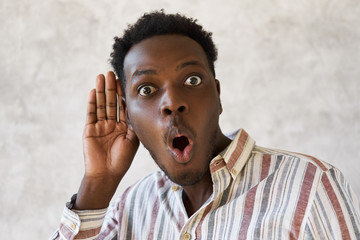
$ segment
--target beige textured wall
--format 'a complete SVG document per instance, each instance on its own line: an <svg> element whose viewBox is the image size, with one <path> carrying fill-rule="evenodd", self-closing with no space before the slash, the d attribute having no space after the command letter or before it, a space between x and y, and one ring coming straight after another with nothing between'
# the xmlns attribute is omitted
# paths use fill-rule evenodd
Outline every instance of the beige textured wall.
<svg viewBox="0 0 360 240"><path fill-rule="evenodd" d="M198 19L200 23L213 32L215 41L219 49L219 59L216 65L218 76L222 84L222 97L224 112L221 117L221 124L225 133L243 126L260 146L274 147L311 154L335 165L343 171L359 197L360 195L359 177L360 145L360 2L356 0L306 0L302 1L270 0L234 0L212 1L189 0L179 1L134 0L130 1L32 0L0 0L0 7L0 55L0 121L0 235L2 239L47 239L57 227L64 204L78 188L83 172L81 135L85 117L87 94L94 85L95 76L110 69L108 62L113 37L121 33L128 23L132 23L145 11L163 8L168 12L180 12ZM120 190L156 167L145 151L141 149L130 171L121 185Z"/></svg>

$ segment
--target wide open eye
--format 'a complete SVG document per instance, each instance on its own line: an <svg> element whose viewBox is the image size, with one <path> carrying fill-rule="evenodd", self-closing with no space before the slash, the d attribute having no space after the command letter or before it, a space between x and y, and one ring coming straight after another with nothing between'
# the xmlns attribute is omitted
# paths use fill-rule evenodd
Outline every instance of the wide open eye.
<svg viewBox="0 0 360 240"><path fill-rule="evenodd" d="M192 86L196 86L200 84L201 84L202 81L201 77L200 77L196 75L192 75L187 78L186 79L184 83L185 85Z"/></svg>
<svg viewBox="0 0 360 240"><path fill-rule="evenodd" d="M158 90L154 87L150 85L144 85L142 86L138 89L138 93L142 96L148 96L152 94Z"/></svg>

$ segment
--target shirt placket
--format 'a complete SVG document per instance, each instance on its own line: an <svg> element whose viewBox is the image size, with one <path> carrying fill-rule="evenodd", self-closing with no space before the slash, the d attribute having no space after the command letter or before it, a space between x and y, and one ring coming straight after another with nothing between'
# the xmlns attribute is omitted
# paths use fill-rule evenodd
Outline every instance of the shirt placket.
<svg viewBox="0 0 360 240"><path fill-rule="evenodd" d="M221 194L227 187L231 181L231 176L226 167L225 168L225 163L222 158L215 161L215 165L224 164L224 167L219 169L212 173L212 178L214 183L213 186L213 193L200 209L189 218L187 215L185 207L182 200L182 195L183 191L182 187L175 185L172 188L173 192L175 190L177 200L180 205L184 215L186 218L185 223L180 232L179 239L182 240L194 240L197 238L196 234L196 230L200 222L203 217L204 212L206 208L209 204L214 204ZM211 211L207 213L208 215Z"/></svg>

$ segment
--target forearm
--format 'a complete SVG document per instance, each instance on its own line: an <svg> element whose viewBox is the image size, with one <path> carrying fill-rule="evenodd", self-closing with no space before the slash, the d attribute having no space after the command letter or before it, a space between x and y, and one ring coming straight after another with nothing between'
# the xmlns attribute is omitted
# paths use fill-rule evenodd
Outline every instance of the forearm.
<svg viewBox="0 0 360 240"><path fill-rule="evenodd" d="M89 210L102 209L107 208L120 182L121 178L112 176L106 176L108 177L90 178L84 177L81 184L77 194L77 198L74 205L73 209L80 210Z"/></svg>

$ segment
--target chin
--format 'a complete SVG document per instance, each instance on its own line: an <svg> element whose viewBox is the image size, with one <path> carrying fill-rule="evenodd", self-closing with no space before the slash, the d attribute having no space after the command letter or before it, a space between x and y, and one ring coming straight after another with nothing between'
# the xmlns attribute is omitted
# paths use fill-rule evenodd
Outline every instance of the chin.
<svg viewBox="0 0 360 240"><path fill-rule="evenodd" d="M194 185L200 181L208 171L208 169L201 171L193 172L195 171L187 172L183 172L175 174L172 174L167 171L167 169L162 166L159 166L160 168L166 175L171 181L179 185L184 186L189 186Z"/></svg>

